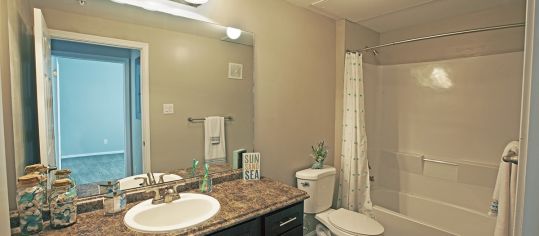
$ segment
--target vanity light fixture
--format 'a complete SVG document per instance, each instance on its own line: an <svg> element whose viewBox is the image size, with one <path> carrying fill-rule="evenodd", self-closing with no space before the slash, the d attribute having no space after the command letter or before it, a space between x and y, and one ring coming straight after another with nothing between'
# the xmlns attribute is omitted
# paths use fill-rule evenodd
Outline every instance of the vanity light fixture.
<svg viewBox="0 0 539 236"><path fill-rule="evenodd" d="M146 10L166 13L172 15L183 17L210 23L215 23L208 18L193 11L194 8L184 4L178 2L167 0L110 0L113 2L130 5L146 9ZM202 2L208 0L191 0L194 2Z"/></svg>
<svg viewBox="0 0 539 236"><path fill-rule="evenodd" d="M239 38L243 32L239 29L231 27L227 27L226 32L227 37L233 40L235 40Z"/></svg>

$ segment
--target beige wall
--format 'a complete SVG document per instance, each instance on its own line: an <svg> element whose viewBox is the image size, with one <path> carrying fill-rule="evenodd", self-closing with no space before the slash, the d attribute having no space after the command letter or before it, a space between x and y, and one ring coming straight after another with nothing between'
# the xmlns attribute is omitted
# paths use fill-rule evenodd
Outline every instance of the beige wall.
<svg viewBox="0 0 539 236"><path fill-rule="evenodd" d="M9 211L8 213L9 205L9 201L8 188L9 190L7 171L6 160L4 122L4 114L3 103L2 90L3 84L0 83L0 189L4 190L0 194L0 234L5 235L10 235ZM7 31L5 27L7 24L7 6L4 2L0 2L0 50L4 50L7 48L4 43L7 37ZM4 78L9 77L4 72L8 70L8 63L4 60L4 56L0 56L0 82L2 82Z"/></svg>
<svg viewBox="0 0 539 236"><path fill-rule="evenodd" d="M5 145L6 164L8 184L8 191L11 195L15 190L15 177L16 175L14 165L13 133L11 109L11 93L10 89L11 85L10 78L10 70L9 53L1 53L0 56L0 78L2 85L2 104L4 133L0 135L4 135ZM7 1L0 1L0 50L3 52L9 51L8 11L8 6ZM10 209L13 209L15 205L14 199L10 196Z"/></svg>
<svg viewBox="0 0 539 236"><path fill-rule="evenodd" d="M193 158L203 160L204 154L203 123L188 123L187 117L203 117L215 115L231 115L235 120L226 124L226 141L229 158L233 150L240 148L253 149L253 51L252 47L194 35L80 15L55 10L43 9L48 28L149 43L150 57L150 97L151 161L152 171L163 171L190 166ZM229 62L244 64L244 80L227 79ZM163 104L174 104L175 114L167 115L162 114Z"/></svg>
<svg viewBox="0 0 539 236"><path fill-rule="evenodd" d="M345 27L345 48L348 50L355 50L362 49L366 47L378 45L380 42L380 33L379 33L361 25L348 21L344 21ZM364 63L375 64L379 64L378 57L373 56L371 53L364 53L363 57Z"/></svg>
<svg viewBox="0 0 539 236"><path fill-rule="evenodd" d="M394 64L411 63L465 57L487 55L519 51L523 51L524 33L524 27L469 34L464 35L440 38L398 45L379 49L380 54L377 56L381 64ZM521 0L518 4L510 4L474 13L406 28L383 33L380 36L380 43L387 43L405 39L418 37L467 29L514 23L521 23L525 21L525 6Z"/></svg>
<svg viewBox="0 0 539 236"><path fill-rule="evenodd" d="M35 78L35 59L33 47L34 43L33 32L33 24L32 9L30 9L28 1L9 2L14 5L10 8L16 10L16 14L10 14L10 32L9 36L10 48L11 78L11 90L13 121L13 127L15 154L16 172L18 177L23 174L25 165L37 163L40 159L38 146L37 107L35 91L36 87Z"/></svg>
<svg viewBox="0 0 539 236"><path fill-rule="evenodd" d="M262 152L262 175L272 178L295 186L295 171L311 166L310 146L321 140L326 140L331 149L326 163L332 165L334 148L335 74L335 21L282 1L252 0L229 0L225 1L212 1L201 10L219 24L236 26L255 33L255 150Z"/></svg>

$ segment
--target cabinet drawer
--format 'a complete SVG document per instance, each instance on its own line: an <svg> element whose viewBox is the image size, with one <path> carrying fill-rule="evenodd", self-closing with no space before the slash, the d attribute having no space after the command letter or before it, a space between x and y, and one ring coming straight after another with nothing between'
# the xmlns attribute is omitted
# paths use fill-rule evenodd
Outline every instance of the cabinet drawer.
<svg viewBox="0 0 539 236"><path fill-rule="evenodd" d="M275 236L280 235L297 227L298 226L302 227L303 223L303 202L299 203L284 209L275 212L268 215L264 217L264 235L269 236Z"/></svg>
<svg viewBox="0 0 539 236"><path fill-rule="evenodd" d="M233 236L231 235L238 236L258 236L262 235L261 232L261 219L259 218L255 218L255 219L245 222L227 229L211 234L213 236Z"/></svg>

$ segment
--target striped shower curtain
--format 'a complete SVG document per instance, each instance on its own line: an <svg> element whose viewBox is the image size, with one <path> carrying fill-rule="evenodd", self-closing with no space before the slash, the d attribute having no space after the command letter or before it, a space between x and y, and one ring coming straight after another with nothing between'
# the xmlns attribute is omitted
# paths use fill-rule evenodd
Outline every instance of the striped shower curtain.
<svg viewBox="0 0 539 236"><path fill-rule="evenodd" d="M367 156L367 140L365 128L365 113L364 98L363 75L362 55L358 53L350 53L346 53L345 62L343 112L343 131L340 176L339 181L338 203L339 207L369 215L371 215L372 205L370 197L370 193L369 170Z"/></svg>

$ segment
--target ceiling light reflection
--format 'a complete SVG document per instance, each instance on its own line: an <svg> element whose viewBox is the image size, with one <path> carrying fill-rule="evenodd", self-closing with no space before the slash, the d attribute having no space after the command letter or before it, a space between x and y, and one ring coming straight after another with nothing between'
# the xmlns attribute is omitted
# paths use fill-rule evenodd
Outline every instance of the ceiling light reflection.
<svg viewBox="0 0 539 236"><path fill-rule="evenodd" d="M214 23L212 20L202 15L192 11L192 7L172 1L166 0L111 0L111 1L122 4L126 4L142 8L151 11L156 11L187 18L207 22Z"/></svg>
<svg viewBox="0 0 539 236"><path fill-rule="evenodd" d="M412 69L412 74L421 86L428 87L434 89L451 89L454 85L450 77L448 70L441 66L435 65L429 65L418 68Z"/></svg>

